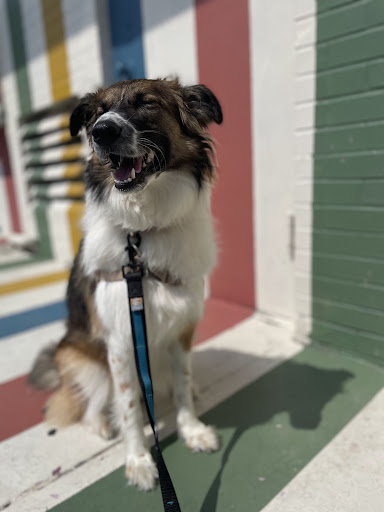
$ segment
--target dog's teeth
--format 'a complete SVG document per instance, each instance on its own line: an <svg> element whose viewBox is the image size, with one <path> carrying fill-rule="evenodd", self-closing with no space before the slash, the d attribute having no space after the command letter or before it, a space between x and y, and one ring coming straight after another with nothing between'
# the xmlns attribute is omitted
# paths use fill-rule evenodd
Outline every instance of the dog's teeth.
<svg viewBox="0 0 384 512"><path fill-rule="evenodd" d="M131 182L133 180L130 178L128 178L128 182Z"/></svg>
<svg viewBox="0 0 384 512"><path fill-rule="evenodd" d="M135 179L136 175L134 168L132 168L131 173L131 178L134 179Z"/></svg>

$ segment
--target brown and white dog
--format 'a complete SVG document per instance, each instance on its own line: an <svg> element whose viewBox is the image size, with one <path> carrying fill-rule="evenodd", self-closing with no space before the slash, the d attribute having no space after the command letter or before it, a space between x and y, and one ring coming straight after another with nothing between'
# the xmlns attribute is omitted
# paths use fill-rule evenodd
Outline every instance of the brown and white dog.
<svg viewBox="0 0 384 512"><path fill-rule="evenodd" d="M119 426L126 440L126 473L129 483L145 490L154 488L157 472L143 434L143 419L132 345L126 286L119 270L128 260L125 249L127 232L139 230L142 240L140 248L148 274L144 279L144 289L149 347L155 393L166 385L171 374L177 413L178 433L191 450L210 452L219 448L215 430L197 419L192 399L190 350L195 326L202 316L204 303L204 278L214 266L216 253L210 203L211 186L214 178L214 147L206 129L210 122L222 123L221 108L214 94L203 85L184 87L176 80L141 80L122 81L84 97L71 115L70 132L75 136L85 126L93 153L85 172L86 190L86 211L83 224L84 237L70 276L67 294L69 314L66 333L59 345L43 352L36 361L29 380L37 386L57 388L47 403L46 420L55 426L63 426L81 420L94 426L101 435L108 438L114 433L109 418L113 403Z"/></svg>

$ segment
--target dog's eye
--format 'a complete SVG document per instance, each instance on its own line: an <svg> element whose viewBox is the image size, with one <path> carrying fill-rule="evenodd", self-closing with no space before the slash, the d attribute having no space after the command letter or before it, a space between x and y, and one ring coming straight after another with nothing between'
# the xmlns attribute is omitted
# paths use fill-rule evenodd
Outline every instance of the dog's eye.
<svg viewBox="0 0 384 512"><path fill-rule="evenodd" d="M153 106L158 105L158 100L157 102L156 98L148 96L149 97L141 97L138 102L140 106Z"/></svg>
<svg viewBox="0 0 384 512"><path fill-rule="evenodd" d="M98 106L97 111L97 115L99 116L107 112L108 112L108 108L106 104L103 102Z"/></svg>

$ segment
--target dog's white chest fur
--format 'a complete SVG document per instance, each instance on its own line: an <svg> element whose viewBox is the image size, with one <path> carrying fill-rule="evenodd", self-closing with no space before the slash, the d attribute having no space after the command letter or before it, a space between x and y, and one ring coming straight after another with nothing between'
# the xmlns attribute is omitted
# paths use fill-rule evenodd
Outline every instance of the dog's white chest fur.
<svg viewBox="0 0 384 512"><path fill-rule="evenodd" d="M144 278L144 285L147 325L150 343L156 345L163 342L175 342L182 331L197 322L202 317L204 297L204 276L209 273L215 263L215 247L210 205L210 191L207 187L198 193L192 179L182 172L171 178L159 179L148 185L142 197L111 193L110 200L102 205L96 204L88 198L87 211L85 219L85 237L83 259L84 270L89 276L99 270L110 271L118 270L127 262L126 237L129 230L140 230L142 239L140 249L146 266L153 271L166 271L173 277L181 281L181 285L169 285L152 278ZM114 282L101 281L96 289L96 305L103 324L111 332L130 332L126 285L124 281Z"/></svg>

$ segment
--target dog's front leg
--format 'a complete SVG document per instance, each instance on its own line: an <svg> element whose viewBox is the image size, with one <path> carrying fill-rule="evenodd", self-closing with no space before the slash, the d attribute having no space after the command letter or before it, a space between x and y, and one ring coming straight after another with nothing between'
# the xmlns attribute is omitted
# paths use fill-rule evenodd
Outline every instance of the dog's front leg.
<svg viewBox="0 0 384 512"><path fill-rule="evenodd" d="M187 446L194 452L212 452L217 450L219 446L218 440L214 427L206 425L198 419L196 415L193 401L192 380L190 343L186 343L182 338L182 344L178 343L173 347L172 354L172 360L174 377L175 393L175 403L177 410L177 424L179 436L184 440ZM193 333L190 333L191 339Z"/></svg>
<svg viewBox="0 0 384 512"><path fill-rule="evenodd" d="M116 405L119 422L126 444L126 476L130 485L135 485L143 490L150 490L154 488L157 476L157 469L147 445L143 430L144 426L140 398L140 390L135 368L133 349L131 335L122 340L117 336L109 338L108 349L108 357L114 384Z"/></svg>

